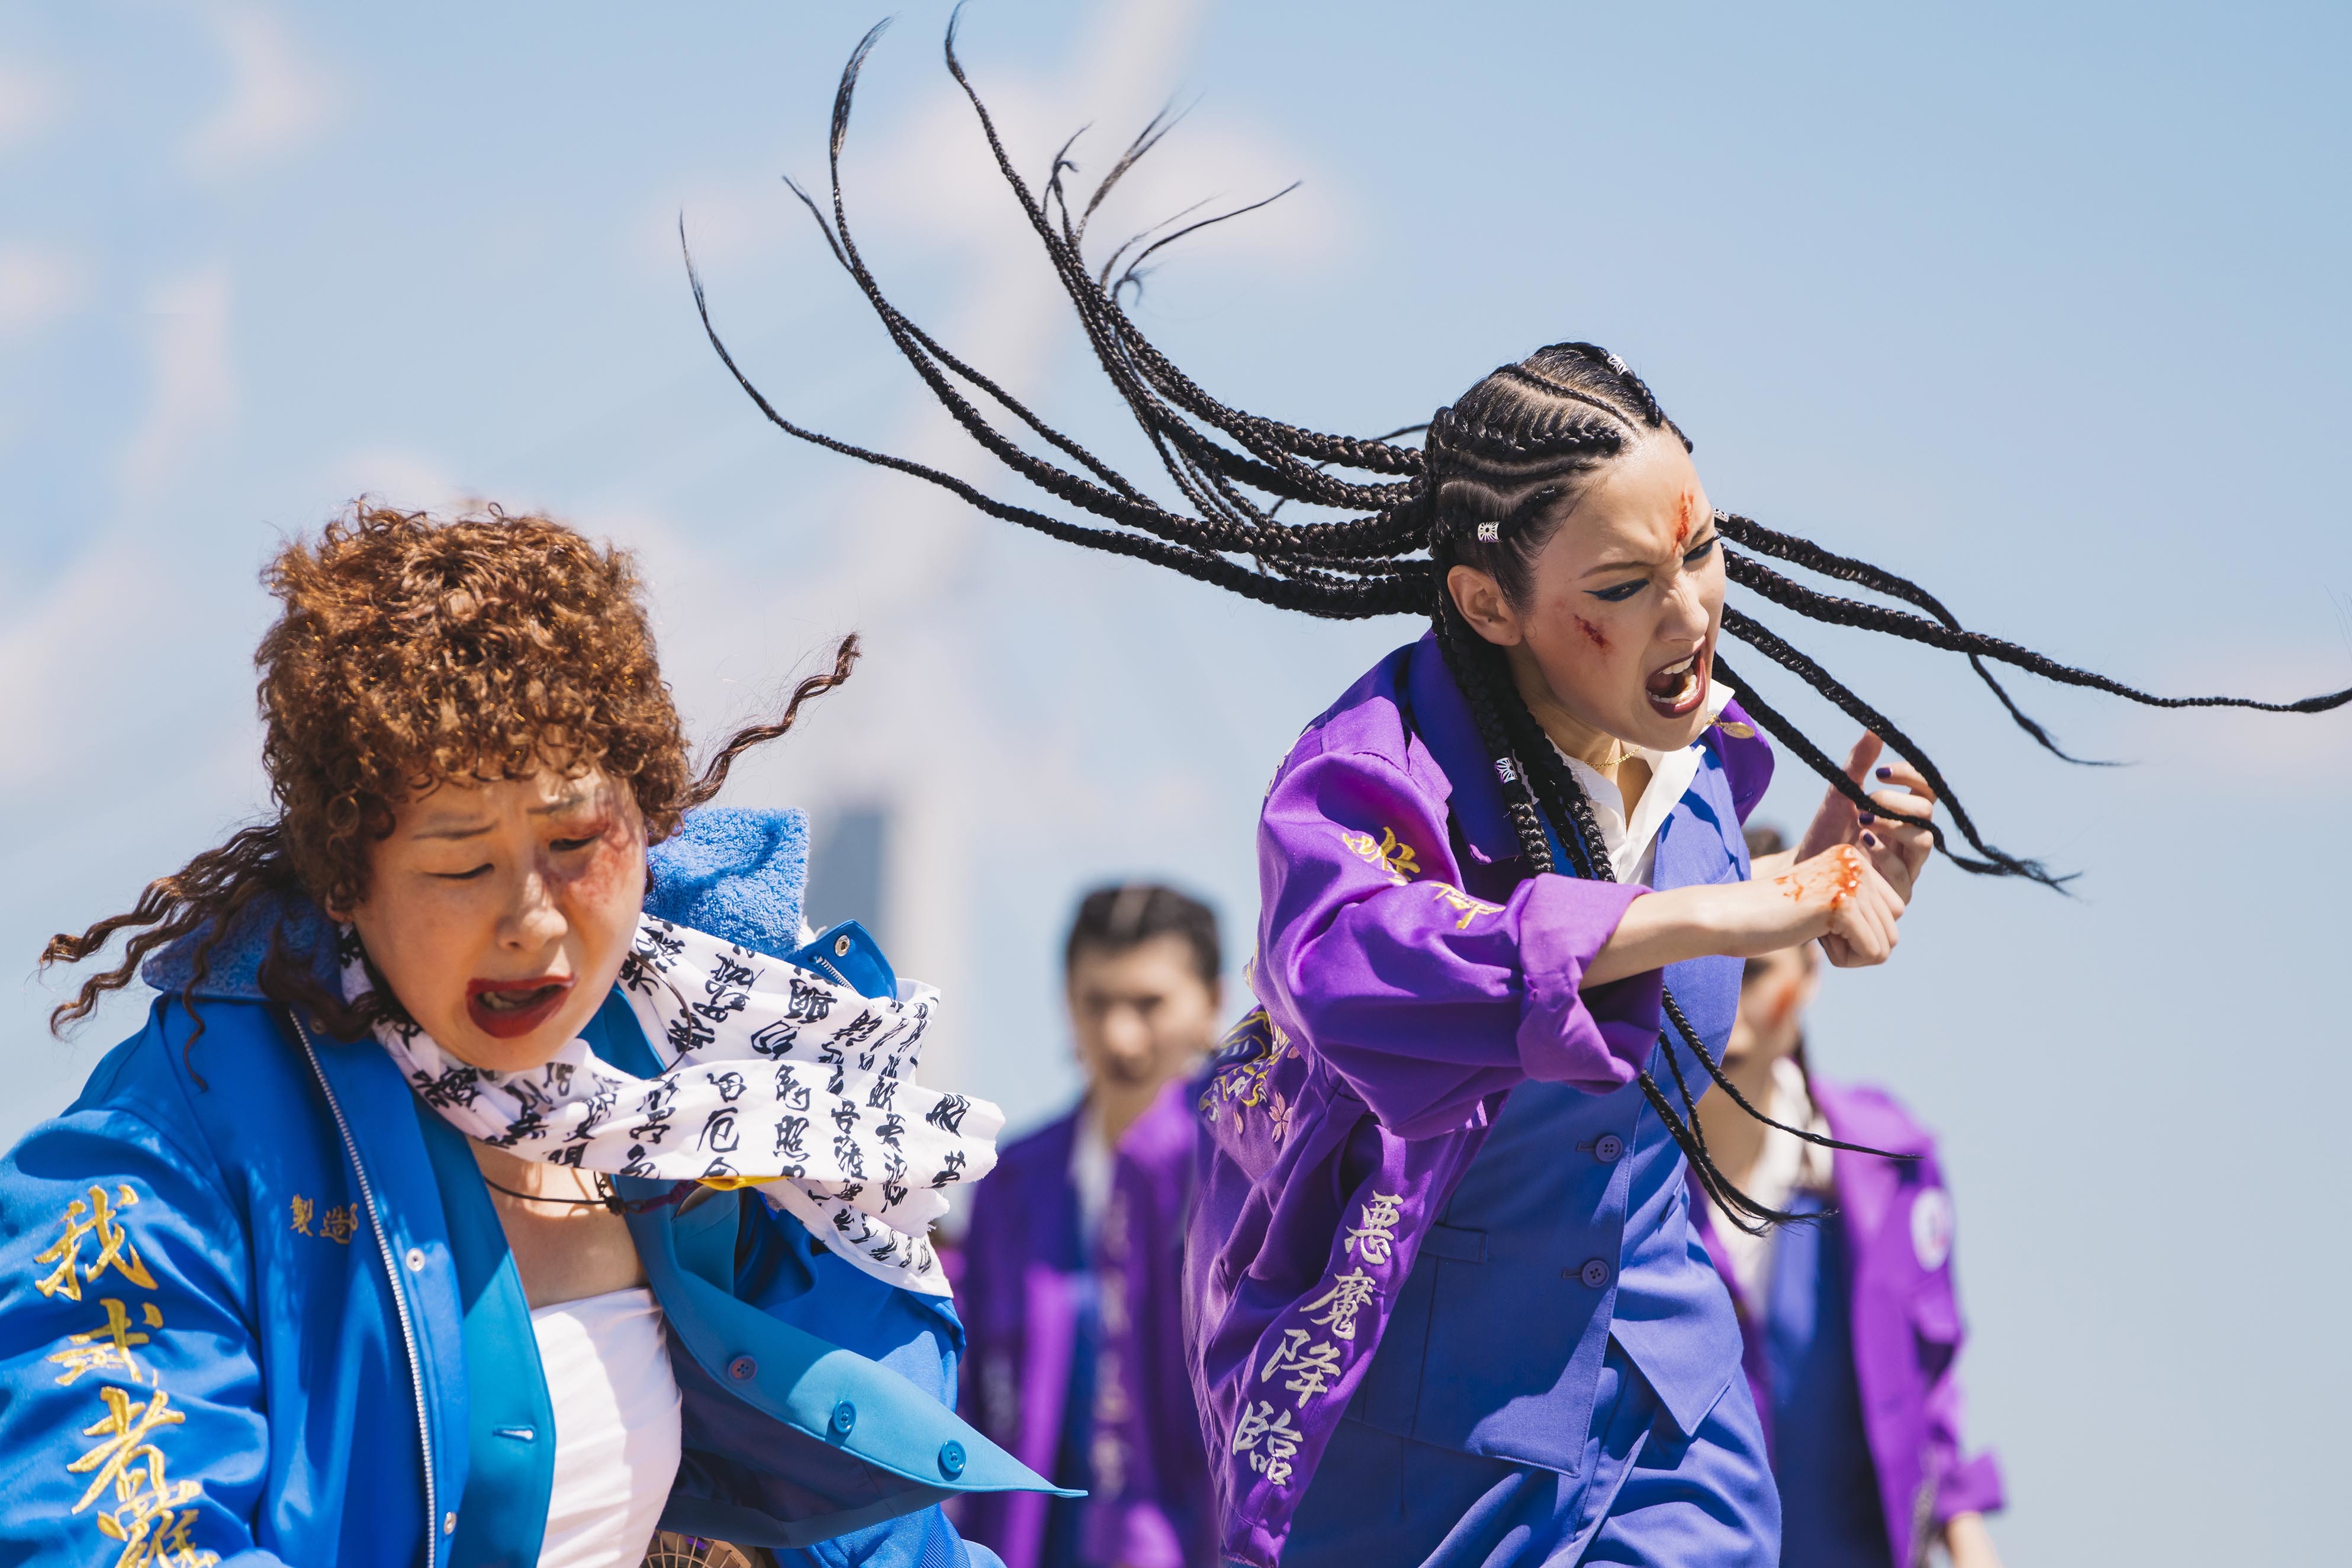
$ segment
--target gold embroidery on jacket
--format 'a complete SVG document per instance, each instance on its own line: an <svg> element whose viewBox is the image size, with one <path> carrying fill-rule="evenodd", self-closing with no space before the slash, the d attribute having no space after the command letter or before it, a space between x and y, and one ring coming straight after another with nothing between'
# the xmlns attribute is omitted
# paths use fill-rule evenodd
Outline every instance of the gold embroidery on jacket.
<svg viewBox="0 0 2352 1568"><path fill-rule="evenodd" d="M358 1207L356 1203L344 1206L330 1206L322 1211L318 1210L311 1199L298 1194L290 1199L290 1230L300 1235L326 1239L342 1245L348 1245L359 1228Z"/></svg>
<svg viewBox="0 0 2352 1568"><path fill-rule="evenodd" d="M1303 1409L1307 1399L1324 1395L1339 1375L1340 1346L1328 1342L1308 1343L1315 1338L1308 1329L1292 1328L1284 1331L1284 1342L1271 1352L1258 1375L1261 1383L1268 1382L1278 1375L1288 1375L1283 1386L1296 1396L1295 1403Z"/></svg>
<svg viewBox="0 0 2352 1568"><path fill-rule="evenodd" d="M1383 1264L1391 1261L1394 1228L1399 1221L1402 1195L1374 1194L1370 1200L1360 1207L1360 1223L1345 1232L1344 1249L1370 1263Z"/></svg>
<svg viewBox="0 0 2352 1568"><path fill-rule="evenodd" d="M199 1511L192 1508L176 1513L170 1508L157 1508L152 1517L132 1510L118 1510L115 1513L99 1516L99 1528L103 1534L126 1543L113 1568L214 1568L220 1561L217 1553L194 1548L187 1534ZM128 1524L122 1519L126 1512L132 1514Z"/></svg>
<svg viewBox="0 0 2352 1568"><path fill-rule="evenodd" d="M1349 852L1369 863L1380 866L1396 885L1403 885L1422 873L1416 852L1411 845L1401 841L1391 828L1383 826L1381 838L1375 841L1369 833L1354 833L1342 830L1339 836Z"/></svg>
<svg viewBox="0 0 2352 1568"><path fill-rule="evenodd" d="M1271 1402L1259 1402L1254 1411L1245 1399L1231 1446L1232 1453L1246 1453L1251 1468L1265 1476L1270 1484L1286 1486L1292 1475L1291 1457L1297 1451L1301 1434L1291 1424L1292 1412L1286 1408L1277 1415Z"/></svg>
<svg viewBox="0 0 2352 1568"><path fill-rule="evenodd" d="M81 1300L81 1284L94 1281L110 1267L139 1286L151 1290L157 1288L117 1216L139 1201L130 1186L119 1185L112 1199L101 1185L89 1187L89 1200L73 1199L63 1216L65 1233L50 1247L36 1256L35 1262L56 1264L48 1277L36 1281L36 1288L49 1298L61 1294L74 1302ZM85 1265L79 1261L84 1242L94 1237L100 1247L95 1260Z"/></svg>
<svg viewBox="0 0 2352 1568"><path fill-rule="evenodd" d="M1356 1316L1379 1296L1378 1284L1360 1268L1333 1277L1330 1290L1316 1300L1306 1303L1300 1311L1311 1312L1321 1307L1329 1309L1321 1315L1307 1321L1328 1327L1335 1337L1352 1341L1356 1334Z"/></svg>
<svg viewBox="0 0 2352 1568"><path fill-rule="evenodd" d="M45 1358L67 1368L55 1381L58 1385L69 1385L86 1373L118 1373L134 1384L142 1381L131 1347L150 1343L151 1335L132 1330L126 1302L112 1297L100 1301L108 1320L105 1327L67 1336L67 1346ZM161 1329L163 1320L156 1305L142 1302L143 1320L149 1328Z"/></svg>
<svg viewBox="0 0 2352 1568"><path fill-rule="evenodd" d="M148 1437L159 1427L184 1424L185 1414L171 1408L169 1393L157 1388L147 1401L134 1405L121 1388L103 1386L98 1391L109 1413L82 1432L84 1436L102 1438L100 1444L67 1466L69 1473L97 1472L72 1511L79 1513L90 1506L110 1481L120 1501L128 1502L139 1496L142 1485L152 1486L154 1494L174 1505L196 1494L194 1483L179 1483L180 1492L167 1479L165 1457Z"/></svg>
<svg viewBox="0 0 2352 1568"><path fill-rule="evenodd" d="M1218 1121L1221 1104L1230 1103L1255 1108L1268 1095L1267 1074L1292 1049L1286 1035L1271 1020L1263 1006L1252 1011L1227 1031L1218 1055L1222 1058L1252 1035L1258 1035L1258 1052L1234 1060L1213 1071L1198 1102L1198 1108L1207 1121ZM1272 1100L1279 1110L1276 1117L1276 1142L1287 1131L1288 1111L1276 1093Z"/></svg>
<svg viewBox="0 0 2352 1568"><path fill-rule="evenodd" d="M1478 900L1449 883L1432 883L1436 901L1446 904L1462 915L1456 925L1457 930L1466 929L1473 919L1480 915L1502 913L1502 906Z"/></svg>
<svg viewBox="0 0 2352 1568"><path fill-rule="evenodd" d="M142 1401L122 1387L100 1383L96 1391L104 1413L80 1434L99 1442L64 1468L68 1475L91 1477L71 1513L89 1511L111 1488L113 1505L100 1508L95 1521L100 1536L121 1546L113 1568L215 1568L220 1555L196 1547L188 1534L200 1511L184 1507L202 1495L199 1482L171 1480L161 1438L168 1429L185 1423L152 1366L142 1369L136 1350L152 1344L152 1333L165 1327L162 1311L150 1300L134 1302L120 1297L100 1297L105 1324L68 1334L46 1359L62 1368L54 1384L70 1387L85 1375L122 1378L148 1396ZM131 1186L119 1183L111 1192L100 1184L64 1210L64 1233L35 1260L53 1267L36 1285L45 1296L79 1302L83 1285L97 1282L110 1270L143 1291L158 1289L122 1218L140 1201Z"/></svg>

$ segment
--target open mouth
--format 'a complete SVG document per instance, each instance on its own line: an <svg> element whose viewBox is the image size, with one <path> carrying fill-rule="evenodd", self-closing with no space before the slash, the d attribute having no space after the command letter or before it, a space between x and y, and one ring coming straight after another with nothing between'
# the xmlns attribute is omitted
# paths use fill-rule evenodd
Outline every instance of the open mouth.
<svg viewBox="0 0 2352 1568"><path fill-rule="evenodd" d="M509 1039L528 1034L541 1026L565 1002L575 982L569 977L525 982L471 980L467 988L467 1012L470 1022L493 1038Z"/></svg>
<svg viewBox="0 0 2352 1568"><path fill-rule="evenodd" d="M1682 661L1653 673L1645 683L1645 694L1653 709L1664 717L1682 717L1696 710L1704 700L1708 685L1709 650L1703 644Z"/></svg>

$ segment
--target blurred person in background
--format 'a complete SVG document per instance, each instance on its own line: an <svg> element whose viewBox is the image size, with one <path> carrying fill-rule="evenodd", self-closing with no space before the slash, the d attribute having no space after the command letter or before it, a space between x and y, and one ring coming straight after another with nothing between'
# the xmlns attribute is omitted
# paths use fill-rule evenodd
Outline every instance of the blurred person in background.
<svg viewBox="0 0 2352 1568"><path fill-rule="evenodd" d="M967 1534L997 1549L1011 1568L1177 1568L1216 1562L1210 1490L1201 1431L1181 1347L1181 1255L1195 1134L1188 1084L1216 1037L1222 1002L1220 939L1214 915L1202 902L1164 885L1132 883L1093 890L1081 901L1066 944L1066 992L1075 1046L1087 1087L1076 1107L1003 1151L995 1172L974 1191L959 1296L969 1338L963 1409L992 1438L1088 1498L1071 1501L1007 1493L969 1497L957 1506Z"/></svg>
<svg viewBox="0 0 2352 1568"><path fill-rule="evenodd" d="M1819 984L1819 958L1811 944L1748 958L1723 1068L1746 1096L1778 1122L1912 1158L1837 1153L1746 1115L1726 1095L1707 1095L1697 1107L1701 1128L1726 1176L1759 1203L1822 1218L1755 1235L1729 1223L1694 1180L1692 1197L1703 1239L1738 1310L1747 1373L1765 1429L1782 1503L1783 1562L1790 1568L1908 1568L1941 1544L1956 1568L2000 1568L1982 1515L2002 1506L2001 1471L1992 1452L1965 1455L1960 1430L1963 1399L1956 1365L1964 1338L1953 1273L1954 1211L1929 1135L1894 1097L1874 1086L1834 1084L1809 1070L1803 1017ZM1756 825L1746 831L1751 856L1763 860L1788 848L1778 831Z"/></svg>

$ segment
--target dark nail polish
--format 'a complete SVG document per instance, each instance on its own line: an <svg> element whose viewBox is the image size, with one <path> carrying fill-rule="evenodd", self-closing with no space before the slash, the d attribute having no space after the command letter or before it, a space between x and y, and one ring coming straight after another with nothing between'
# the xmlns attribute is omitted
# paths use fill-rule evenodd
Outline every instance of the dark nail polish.
<svg viewBox="0 0 2352 1568"><path fill-rule="evenodd" d="M1865 812L1859 815L1859 821L1865 826L1874 823L1876 818L1873 814Z"/></svg>
<svg viewBox="0 0 2352 1568"><path fill-rule="evenodd" d="M1880 767L1876 771L1876 777L1883 780L1891 779L1891 767Z"/></svg>
<svg viewBox="0 0 2352 1568"><path fill-rule="evenodd" d="M1878 841L1874 834L1866 832L1863 836L1863 842L1867 846L1874 848L1878 846Z"/></svg>

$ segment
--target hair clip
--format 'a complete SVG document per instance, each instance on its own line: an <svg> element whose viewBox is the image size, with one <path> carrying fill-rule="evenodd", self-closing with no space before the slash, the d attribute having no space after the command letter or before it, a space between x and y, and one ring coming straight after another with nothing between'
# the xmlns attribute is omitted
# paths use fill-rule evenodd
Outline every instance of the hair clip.
<svg viewBox="0 0 2352 1568"><path fill-rule="evenodd" d="M1495 765L1496 771L1500 781L1507 784L1516 781L1517 770L1511 758L1506 757L1496 760Z"/></svg>
<svg viewBox="0 0 2352 1568"><path fill-rule="evenodd" d="M1483 544L1490 544L1498 543L1500 525L1498 521L1484 521L1477 525L1475 535L1477 541Z"/></svg>

